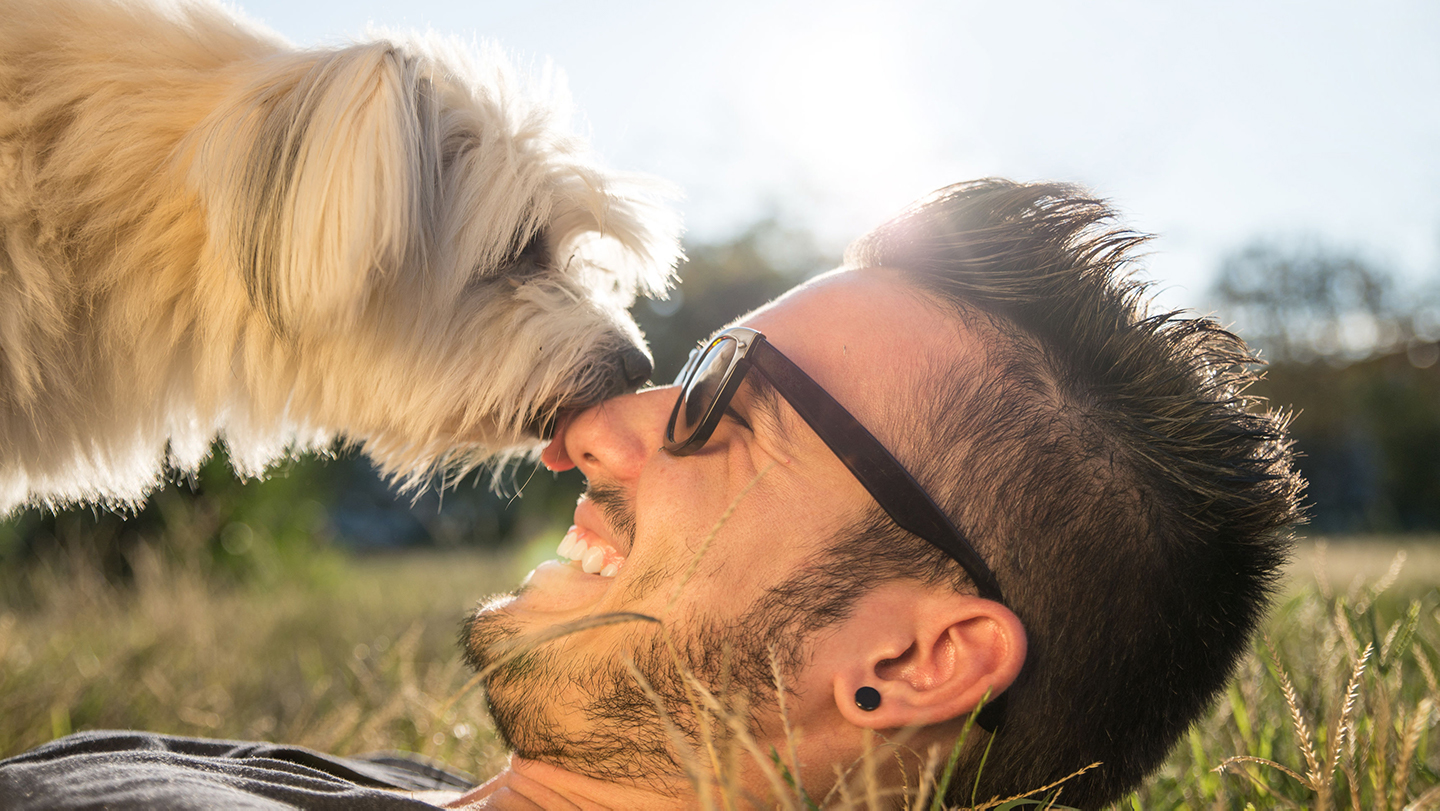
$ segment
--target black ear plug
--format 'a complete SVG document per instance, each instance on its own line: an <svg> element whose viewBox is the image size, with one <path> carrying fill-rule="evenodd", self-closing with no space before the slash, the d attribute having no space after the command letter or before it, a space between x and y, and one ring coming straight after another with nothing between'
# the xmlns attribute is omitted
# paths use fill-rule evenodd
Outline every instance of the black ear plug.
<svg viewBox="0 0 1440 811"><path fill-rule="evenodd" d="M865 686L858 689L855 694L855 701L857 706L861 709L868 712L877 709L881 703L881 694L873 687Z"/></svg>

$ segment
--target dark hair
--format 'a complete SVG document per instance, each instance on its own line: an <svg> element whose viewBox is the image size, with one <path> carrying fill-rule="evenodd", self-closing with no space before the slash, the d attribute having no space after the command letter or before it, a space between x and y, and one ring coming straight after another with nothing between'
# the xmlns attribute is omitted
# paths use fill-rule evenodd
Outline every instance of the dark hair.
<svg viewBox="0 0 1440 811"><path fill-rule="evenodd" d="M1103 765L1064 783L1059 802L1086 808L1116 800L1162 762L1172 745L1223 688L1265 610L1288 551L1303 483L1293 468L1284 415L1267 412L1244 389L1255 380L1256 359L1241 340L1207 318L1148 312L1144 285L1131 278L1132 255L1147 237L1115 227L1106 204L1072 186L985 180L951 186L918 202L848 248L847 267L893 269L982 337L983 370L935 370L935 388L914 399L918 418L897 453L941 502L995 570L1009 605L1026 626L1030 650L979 778L979 799L1030 792L1098 761ZM837 572L859 557L885 576L904 570L970 588L957 567L925 543L896 529L877 512L861 519L825 568ZM965 757L969 773L949 799L968 803L983 746L971 746Z"/></svg>

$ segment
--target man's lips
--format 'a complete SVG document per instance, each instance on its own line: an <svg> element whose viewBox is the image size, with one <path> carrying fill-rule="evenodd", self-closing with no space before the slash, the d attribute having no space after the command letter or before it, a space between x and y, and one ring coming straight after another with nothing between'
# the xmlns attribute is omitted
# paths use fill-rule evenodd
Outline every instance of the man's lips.
<svg viewBox="0 0 1440 811"><path fill-rule="evenodd" d="M627 555L631 550L623 547L610 530L608 521L600 509L590 497L587 495L580 498L573 515L574 524L583 531L599 539L622 556Z"/></svg>

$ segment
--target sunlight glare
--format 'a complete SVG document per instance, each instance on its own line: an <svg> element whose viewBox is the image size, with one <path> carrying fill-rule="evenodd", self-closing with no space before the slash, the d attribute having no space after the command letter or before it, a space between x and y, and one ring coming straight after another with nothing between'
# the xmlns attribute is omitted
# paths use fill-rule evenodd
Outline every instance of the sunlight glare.
<svg viewBox="0 0 1440 811"><path fill-rule="evenodd" d="M888 198L902 192L933 151L933 135L920 111L905 62L892 40L879 30L835 26L821 28L787 39L772 63L763 66L752 98L761 131L777 154L812 192L827 198Z"/></svg>

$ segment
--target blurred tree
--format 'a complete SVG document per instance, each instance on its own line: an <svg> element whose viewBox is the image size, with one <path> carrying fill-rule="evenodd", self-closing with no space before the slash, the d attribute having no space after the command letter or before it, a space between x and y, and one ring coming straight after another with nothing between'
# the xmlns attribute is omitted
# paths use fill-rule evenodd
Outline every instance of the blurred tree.
<svg viewBox="0 0 1440 811"><path fill-rule="evenodd" d="M194 476L177 476L135 512L120 512L92 506L59 510L28 509L0 524L0 564L7 570L22 569L61 553L96 562L110 581L123 584L131 579L131 555L140 544L155 546L174 561L218 577L252 580L307 573L318 552L329 547L334 537L326 508L344 479L345 466L328 467L309 456L280 465L263 481L244 481L235 476L219 442L208 460Z"/></svg>
<svg viewBox="0 0 1440 811"><path fill-rule="evenodd" d="M1285 246L1272 242L1257 242L1224 259L1212 292L1222 313L1235 320L1238 330L1271 361L1312 360L1318 358L1357 358L1391 349L1413 336L1413 314L1399 303L1393 278L1356 255L1328 250L1316 244Z"/></svg>
<svg viewBox="0 0 1440 811"><path fill-rule="evenodd" d="M806 277L838 265L839 260L820 251L809 233L789 227L772 218L755 223L730 241L687 246L688 260L681 270L681 282L667 300L640 302L633 311L648 339L655 361L654 382L669 383L679 372L693 347L719 328L786 291Z"/></svg>
<svg viewBox="0 0 1440 811"><path fill-rule="evenodd" d="M1292 428L1301 470L1308 480L1313 529L1323 532L1440 531L1440 366L1433 362L1438 346L1430 342L1424 352L1396 352L1343 365L1325 361L1274 363L1253 391L1277 405L1292 407L1296 413ZM1415 364L1429 357L1429 365Z"/></svg>
<svg viewBox="0 0 1440 811"><path fill-rule="evenodd" d="M1292 428L1301 469L1308 480L1313 528L1323 532L1365 532L1440 529L1440 343L1440 309L1435 287L1404 291L1391 274L1351 254L1327 251L1315 244L1287 247L1261 241L1225 259L1212 291L1222 317L1234 320L1236 331L1271 361L1267 376L1253 391L1297 412Z"/></svg>

